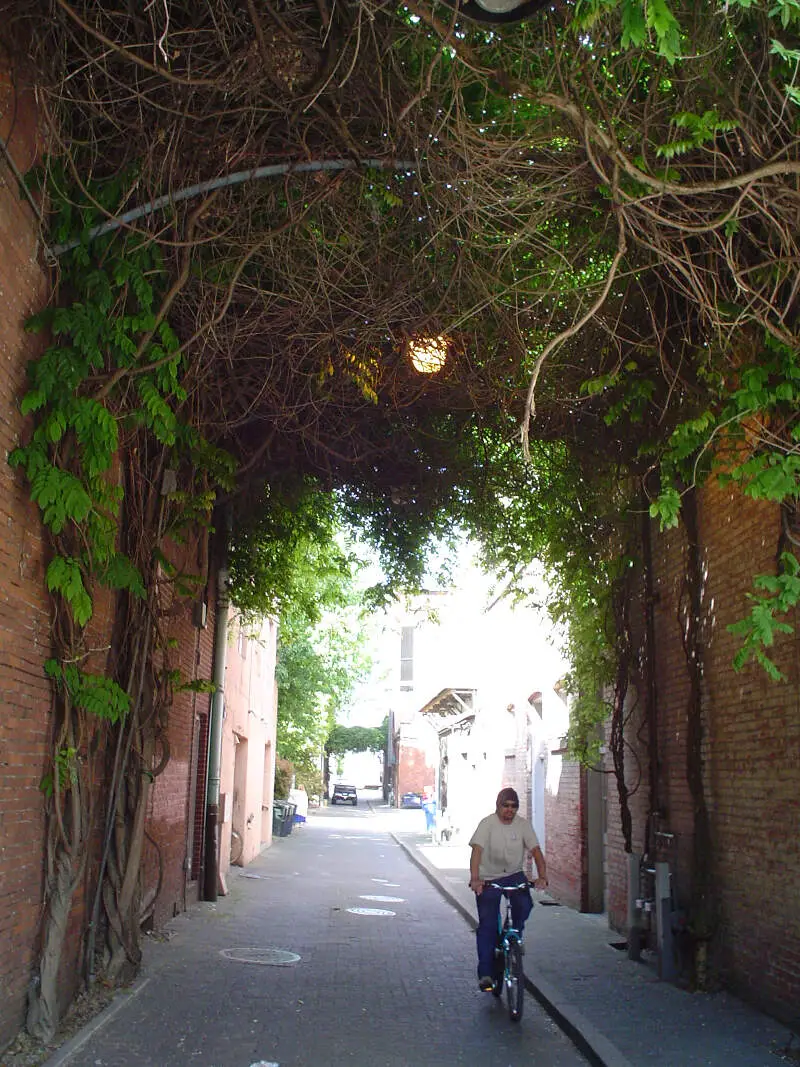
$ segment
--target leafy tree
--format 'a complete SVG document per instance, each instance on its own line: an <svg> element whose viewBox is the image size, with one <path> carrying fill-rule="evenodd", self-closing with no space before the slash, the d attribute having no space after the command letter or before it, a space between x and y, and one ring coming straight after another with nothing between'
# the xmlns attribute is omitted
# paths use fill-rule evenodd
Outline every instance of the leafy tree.
<svg viewBox="0 0 800 1067"><path fill-rule="evenodd" d="M358 753L365 752L381 752L385 749L388 724L388 717L377 727L370 727L348 726L336 723L332 728L325 743L325 750L328 755L342 756L348 752Z"/></svg>
<svg viewBox="0 0 800 1067"><path fill-rule="evenodd" d="M360 622L362 609L355 579L360 563L353 551L349 550L340 522L338 501L309 481L284 495L275 486L266 487L259 508L243 511L233 540L230 571L232 600L245 616L276 615L279 625L277 668L278 700L277 753L307 776L318 762L337 714L343 711L353 689L368 668Z"/></svg>
<svg viewBox="0 0 800 1067"><path fill-rule="evenodd" d="M337 723L332 727L325 743L325 766L324 779L326 786L330 780L330 761L333 756L339 760L349 752L356 753L368 752L381 753L385 751L387 738L388 718L387 716L379 727L370 727L348 726Z"/></svg>

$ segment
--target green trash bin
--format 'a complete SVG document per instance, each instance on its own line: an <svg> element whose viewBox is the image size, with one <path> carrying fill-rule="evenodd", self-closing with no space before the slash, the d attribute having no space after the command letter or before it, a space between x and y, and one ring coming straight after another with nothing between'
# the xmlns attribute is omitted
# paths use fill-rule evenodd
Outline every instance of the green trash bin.
<svg viewBox="0 0 800 1067"><path fill-rule="evenodd" d="M273 811L272 824L273 836L283 836L282 829L285 819L285 810L286 806L285 802L276 799L273 804Z"/></svg>
<svg viewBox="0 0 800 1067"><path fill-rule="evenodd" d="M296 805L287 801L275 800L273 806L273 836L287 837L290 834L293 826Z"/></svg>
<svg viewBox="0 0 800 1067"><path fill-rule="evenodd" d="M294 824L294 817L297 809L297 805L288 801L285 805L286 811L283 827L281 831L281 836L288 836L292 831Z"/></svg>

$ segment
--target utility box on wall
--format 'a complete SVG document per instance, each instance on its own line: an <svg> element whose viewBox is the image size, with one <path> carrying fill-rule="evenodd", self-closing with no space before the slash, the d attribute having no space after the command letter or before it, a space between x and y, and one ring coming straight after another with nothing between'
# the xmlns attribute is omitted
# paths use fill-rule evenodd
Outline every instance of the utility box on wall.
<svg viewBox="0 0 800 1067"><path fill-rule="evenodd" d="M229 793L220 793L219 814L219 823L226 823L230 821L232 809L231 796Z"/></svg>

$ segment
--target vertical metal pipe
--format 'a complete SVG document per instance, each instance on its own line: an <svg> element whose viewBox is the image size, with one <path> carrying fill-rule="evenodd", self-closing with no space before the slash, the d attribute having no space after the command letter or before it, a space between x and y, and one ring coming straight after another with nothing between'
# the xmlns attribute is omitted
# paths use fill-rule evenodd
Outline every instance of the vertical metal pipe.
<svg viewBox="0 0 800 1067"><path fill-rule="evenodd" d="M657 933L658 967L659 978L665 981L674 982L678 976L675 956L674 939L672 927L672 895L670 866L665 862L657 862L655 866L655 898Z"/></svg>
<svg viewBox="0 0 800 1067"><path fill-rule="evenodd" d="M642 912L640 904L641 896L640 873L642 857L640 853L628 853L627 858L627 908L628 958L638 961L641 957L641 952L644 933Z"/></svg>
<svg viewBox="0 0 800 1067"><path fill-rule="evenodd" d="M643 505L642 534L644 589L645 649L645 710L649 755L649 815L645 828L645 854L653 855L656 842L652 839L653 819L660 811L660 787L661 765L659 749L658 718L658 696L655 665L656 654L655 609L656 596L653 584L653 569L651 523L647 507Z"/></svg>
<svg viewBox="0 0 800 1067"><path fill-rule="evenodd" d="M227 639L229 612L229 580L227 564L228 541L231 523L230 512L223 515L219 568L217 576L217 589L212 677L214 688L211 700L211 713L209 731L208 769L206 794L204 900L216 901L218 895L219 857L218 827L220 792L222 736L225 705L224 690L227 650Z"/></svg>

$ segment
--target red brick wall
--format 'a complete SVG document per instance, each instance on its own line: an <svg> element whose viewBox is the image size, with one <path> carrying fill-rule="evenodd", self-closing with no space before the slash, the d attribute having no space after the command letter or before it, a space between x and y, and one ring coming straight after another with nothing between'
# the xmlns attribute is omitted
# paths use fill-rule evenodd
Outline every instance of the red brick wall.
<svg viewBox="0 0 800 1067"><path fill-rule="evenodd" d="M162 885L156 904L154 919L156 927L186 907L186 889L189 872L187 821L190 802L190 770L192 762L195 694L177 693L169 714L169 736L170 758L165 770L153 781L150 792L146 831L151 839L145 854L148 863L145 884L152 887L156 849L160 855ZM175 665L187 680L196 678L195 655L198 633L192 625L189 605L170 628L170 635L179 642ZM208 695L199 698L208 702Z"/></svg>
<svg viewBox="0 0 800 1067"><path fill-rule="evenodd" d="M557 786L545 790L546 854L550 895L566 905L579 909L582 904L582 874L583 852L581 771L579 765L563 757L550 754L549 761L560 761L560 774L551 774L552 779L557 777Z"/></svg>
<svg viewBox="0 0 800 1067"><path fill-rule="evenodd" d="M397 788L395 800L398 804L403 793L410 792L420 792L431 787L435 780L435 768L428 762L425 752L421 749L402 743L398 748L397 759Z"/></svg>
<svg viewBox="0 0 800 1067"><path fill-rule="evenodd" d="M192 758L190 777L193 783L194 797L190 814L191 821L190 826L190 865L189 882L196 882L200 876L203 863L205 847L204 837L206 788L207 784L207 765L210 721L210 707L203 713L196 712L194 724L195 747Z"/></svg>
<svg viewBox="0 0 800 1067"><path fill-rule="evenodd" d="M204 820L207 737L201 736L202 725L201 716L209 717L210 694L178 691L168 712L169 763L151 785L146 829L149 839L145 852L145 888L155 887L160 876L161 884L153 916L154 925L158 926L186 908L188 902L196 899L201 887L188 885L193 872L192 852L196 852L195 834L202 836ZM183 681L211 680L213 660L216 576L202 573L208 567L204 545L192 540L182 546L171 545L170 560L182 571L206 579L209 598L205 627L198 627L194 601L182 600L163 604L162 609L169 618L168 634L175 644L170 654L170 666L178 670ZM202 794L198 796L198 776L202 778Z"/></svg>
<svg viewBox="0 0 800 1067"><path fill-rule="evenodd" d="M48 300L48 277L39 264L38 227L32 206L18 195L18 184L0 151L0 363L0 530L0 856L0 1050L8 1044L25 1020L27 988L38 963L44 858L44 797L39 785L46 766L50 735L50 690L42 665L50 653L50 606L44 585L45 557L38 511L30 502L27 487L5 462L27 427L19 412L27 362L39 353L43 341L25 334L24 321ZM203 839L209 694L177 693L168 718L169 763L150 788L143 870L145 891L160 887L151 920L157 927L198 896ZM165 605L162 623L177 643L171 662L186 680L211 679L214 638L216 579L210 574L207 627L197 628L190 603ZM20 171L25 172L35 159L38 133L33 95L19 92L0 55L0 133ZM82 886L77 890L69 922L59 994L63 1009L73 997L81 974L82 934L95 889L98 852ZM96 605L91 644L98 648L108 647L113 599L104 595ZM182 570L202 574L208 569L203 545L191 544L173 549ZM100 803L97 814L100 834L104 812ZM102 662L89 665L102 671Z"/></svg>
<svg viewBox="0 0 800 1067"><path fill-rule="evenodd" d="M43 582L44 561L37 508L32 505L22 480L5 462L24 427L17 404L25 386L25 366L40 350L41 342L23 333L24 322L46 299L48 288L44 272L39 268L35 218L29 205L18 196L16 181L0 153L0 425L0 705L0 1048L12 1038L24 1019L27 987L35 960L42 892L44 806L39 784L43 773L49 730L50 691L41 666L49 654L49 608ZM36 130L31 97L17 93L8 71L0 67L0 135L7 143L19 169L27 169L35 156Z"/></svg>
<svg viewBox="0 0 800 1067"><path fill-rule="evenodd" d="M717 960L731 984L770 1009L800 1024L800 760L800 643L797 630L800 619L795 611L795 634L778 642L775 659L788 678L787 684L771 683L761 668L750 666L736 675L727 668L739 644L725 627L746 613L752 573L773 573L780 525L777 507L760 505L719 490L704 495L701 520L709 562L708 584L709 642L705 680L709 713L708 740L709 769L707 788L715 847L715 869L720 892L720 935L717 940ZM736 526L749 530L748 538L737 537Z"/></svg>
<svg viewBox="0 0 800 1067"><path fill-rule="evenodd" d="M626 718L625 745L623 754L625 787L628 793L627 802L632 822L631 851L640 854L644 853L647 816L650 808L649 773L649 751L646 727L643 721L643 703L636 691L632 690L628 692L624 714ZM604 760L604 769L607 775L606 790L606 864L605 897L610 926L617 930L624 930L627 923L628 869L622 825L620 796L611 753L607 751ZM606 742L609 740L607 723Z"/></svg>
<svg viewBox="0 0 800 1067"><path fill-rule="evenodd" d="M754 573L773 573L779 528L778 510L713 486L699 494L699 532L706 578L703 601L704 677L703 683L705 788L712 833L713 890L718 912L712 957L722 981L776 1015L797 1023L800 1000L800 811L800 719L797 633L777 642L775 658L790 680L784 686L770 682L761 669L750 665L737 674L730 666L738 644L725 628L746 613ZM676 836L661 857L671 861L678 903L686 906L690 900L694 823L686 769L688 679L680 618L685 602L685 537L681 528L654 538L656 648L661 828ZM608 903L611 922L620 929L625 923L625 869L614 783L608 782ZM644 756L642 784L634 804L634 850L642 847L647 807L647 762ZM639 723L629 723L628 740L635 744Z"/></svg>
<svg viewBox="0 0 800 1067"><path fill-rule="evenodd" d="M24 1022L28 986L38 961L44 861L44 798L39 785L46 766L50 726L50 690L42 666L49 653L50 607L43 580L46 565L38 511L30 502L27 487L5 461L26 428L17 406L25 388L25 365L41 351L42 340L25 334L24 321L47 300L48 280L40 266L37 223L31 205L18 195L18 183L0 152L0 359L3 363L0 378L0 529L0 832L0 1048L6 1046ZM154 840L144 848L145 884L156 885L160 865L162 886L154 916L157 924L186 906L187 819L199 761L204 768L204 755L192 733L199 728L195 705L207 711L209 696L181 694L170 715L170 764L152 787L148 832ZM17 91L15 78L0 67L0 133L20 171L28 170L35 156L37 132L32 96ZM188 605L170 626L180 645L181 669L186 678L210 677L213 636L213 602L207 631L194 630ZM84 915L91 905L95 877L92 871L75 895L62 967L61 1000L65 1008L78 986ZM96 605L97 647L107 644L110 600Z"/></svg>

